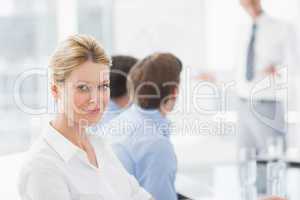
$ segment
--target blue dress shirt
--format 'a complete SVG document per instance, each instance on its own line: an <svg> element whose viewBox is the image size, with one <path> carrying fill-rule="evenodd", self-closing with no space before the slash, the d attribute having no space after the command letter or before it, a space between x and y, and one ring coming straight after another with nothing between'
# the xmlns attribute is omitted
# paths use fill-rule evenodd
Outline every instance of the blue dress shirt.
<svg viewBox="0 0 300 200"><path fill-rule="evenodd" d="M175 187L175 180L177 168L177 161L173 146L171 143L169 138L170 134L170 121L157 110L148 110L142 109L134 104L129 109L110 122L113 126L117 126L117 129L110 129L117 131L119 135L124 137L121 141L113 145L116 154L129 173L136 177L141 186L153 196L155 200L177 200L177 197ZM114 131L109 132L114 134Z"/></svg>
<svg viewBox="0 0 300 200"><path fill-rule="evenodd" d="M105 124L109 122L114 118L121 114L125 109L123 109L116 104L113 100L110 100L106 110L103 115L102 120L101 118L100 125L101 125Z"/></svg>

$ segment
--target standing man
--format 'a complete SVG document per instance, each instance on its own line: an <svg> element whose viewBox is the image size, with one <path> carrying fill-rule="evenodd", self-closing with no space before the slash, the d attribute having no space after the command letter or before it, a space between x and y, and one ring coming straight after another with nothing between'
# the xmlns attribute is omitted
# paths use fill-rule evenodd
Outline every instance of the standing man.
<svg viewBox="0 0 300 200"><path fill-rule="evenodd" d="M284 98L278 96L276 85L286 78L279 71L285 67L290 69L295 67L296 51L295 45L296 41L290 26L283 22L268 16L264 11L261 4L261 0L240 0L241 5L251 18L251 22L243 31L239 41L237 75L237 93L239 97L239 124L240 148L256 148L259 153L263 153L270 142L276 138L281 138L283 149L285 148L285 143L287 128L285 123Z"/></svg>

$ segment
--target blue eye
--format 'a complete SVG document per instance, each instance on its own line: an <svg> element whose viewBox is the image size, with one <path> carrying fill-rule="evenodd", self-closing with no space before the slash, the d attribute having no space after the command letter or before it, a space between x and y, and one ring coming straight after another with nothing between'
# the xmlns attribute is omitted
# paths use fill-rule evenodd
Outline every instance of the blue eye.
<svg viewBox="0 0 300 200"><path fill-rule="evenodd" d="M77 88L82 92L88 92L89 91L89 87L85 85L79 85Z"/></svg>

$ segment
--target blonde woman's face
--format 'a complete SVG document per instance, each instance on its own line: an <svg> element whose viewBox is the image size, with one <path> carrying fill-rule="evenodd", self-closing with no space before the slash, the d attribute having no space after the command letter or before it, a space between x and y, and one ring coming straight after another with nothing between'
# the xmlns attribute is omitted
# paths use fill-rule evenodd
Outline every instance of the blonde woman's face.
<svg viewBox="0 0 300 200"><path fill-rule="evenodd" d="M101 118L106 108L109 101L110 96L109 81L109 66L102 64L94 63L90 61L87 61L78 68L71 73L69 77L65 81L64 86L61 90L59 107L61 112L62 112L66 115L68 119L77 124L82 124L90 126L96 124Z"/></svg>

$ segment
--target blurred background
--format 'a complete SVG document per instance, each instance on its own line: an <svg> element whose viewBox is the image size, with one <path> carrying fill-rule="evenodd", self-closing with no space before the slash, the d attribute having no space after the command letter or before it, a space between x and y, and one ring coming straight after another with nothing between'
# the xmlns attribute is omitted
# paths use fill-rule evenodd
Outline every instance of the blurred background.
<svg viewBox="0 0 300 200"><path fill-rule="evenodd" d="M220 120L234 128L237 120L236 109L236 100L234 88L228 90L226 108L222 107L223 98L211 99L202 99L197 103L207 108L216 109L214 113L201 115L192 108L187 107L193 102L191 89L198 81L192 78L203 72L211 72L225 83L233 79L233 72L236 58L234 48L240 25L247 21L247 16L240 6L238 0L88 0L2 0L0 8L0 137L0 165L6 169L16 169L19 161L15 156L27 150L34 137L39 135L47 118L47 113L37 114L28 114L18 104L15 91L19 91L19 99L27 107L33 109L45 109L49 112L52 104L49 95L47 79L47 73L28 76L22 82L20 88L16 88L16 81L24 72L38 69L47 70L48 59L59 41L74 33L80 33L89 34L97 38L111 54L128 54L141 58L156 51L170 51L182 59L185 67L182 79L182 93L175 112L170 118L176 123L175 132L172 138L179 161L179 172L184 176L178 177L178 187L183 190L187 187L188 192L196 193L203 199L238 199L237 194L227 193L239 183L231 178L237 176L236 171L226 165L235 161L236 153L236 136L234 130L227 135L210 134L198 135L191 134L193 122L207 123L219 130ZM263 6L268 14L286 21L295 26L297 30L300 26L300 0L262 0ZM298 105L300 90L296 77L296 73L289 71L288 76L291 81L292 97L289 98L286 119L289 124L289 139L291 146L296 148L300 143L298 129L299 118ZM4 193L8 199L15 199L15 189L8 189ZM201 92L208 93L212 92L202 87ZM5 171L1 169L2 175L8 178Z"/></svg>

